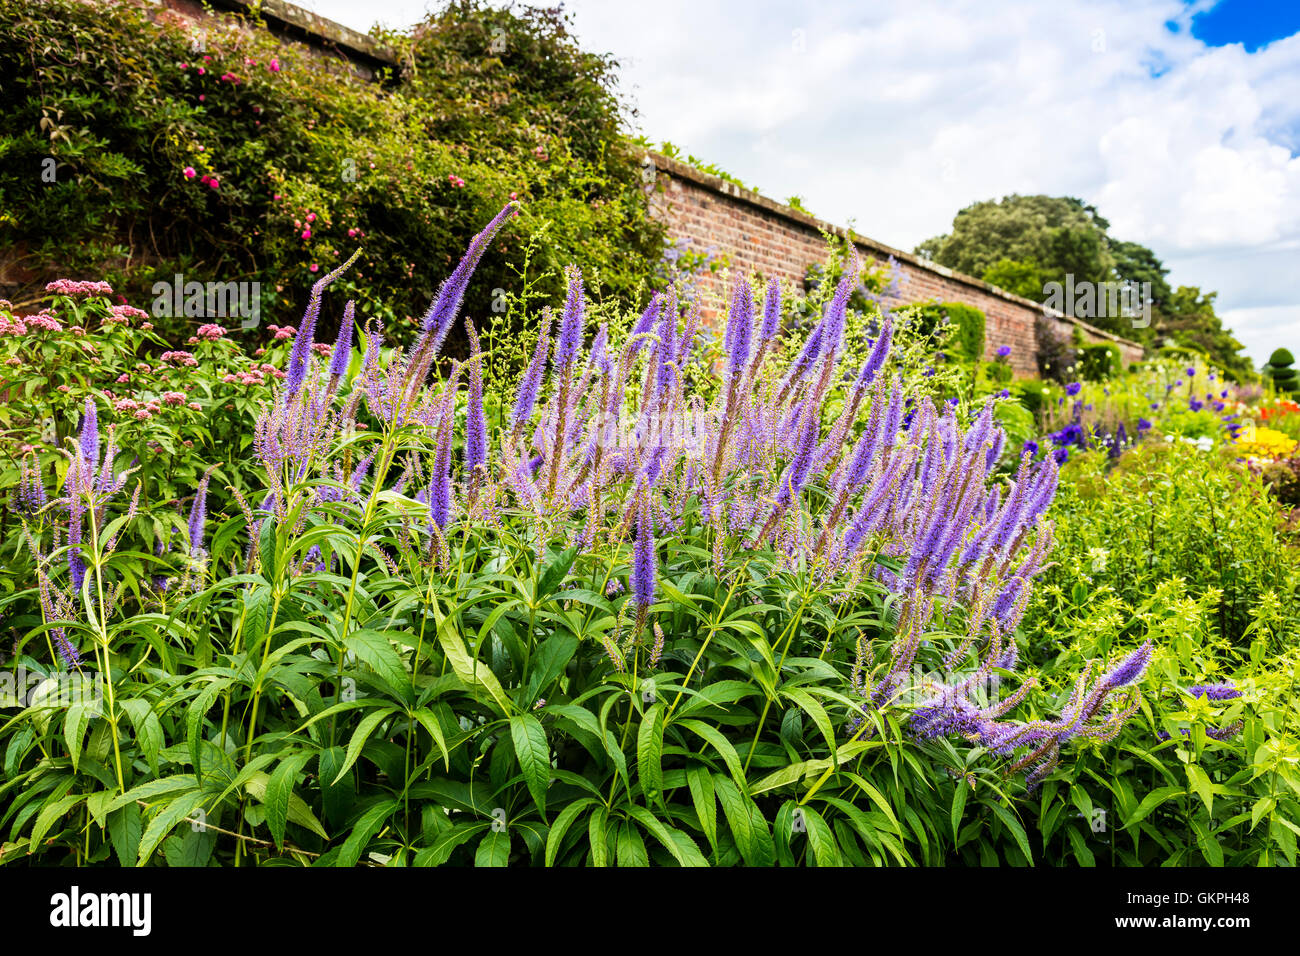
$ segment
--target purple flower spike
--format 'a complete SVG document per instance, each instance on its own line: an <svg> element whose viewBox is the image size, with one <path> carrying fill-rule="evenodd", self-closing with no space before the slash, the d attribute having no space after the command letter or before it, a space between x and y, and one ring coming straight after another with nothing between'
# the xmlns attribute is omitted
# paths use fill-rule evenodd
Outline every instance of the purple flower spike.
<svg viewBox="0 0 1300 956"><path fill-rule="evenodd" d="M636 603L640 609L647 609L654 603L656 590L656 562L653 519L651 509L649 487L643 484L639 495L636 536L630 582Z"/></svg>
<svg viewBox="0 0 1300 956"><path fill-rule="evenodd" d="M465 254L451 275L441 284L437 297L423 318L422 327L426 336L431 337L432 348L436 353L455 322L471 277L487 247L504 223L518 213L519 205L515 200L505 206L482 231L473 238Z"/></svg>
<svg viewBox="0 0 1300 956"><path fill-rule="evenodd" d="M285 380L285 389L286 399L291 399L301 388L305 379L307 366L321 305L321 298L325 289L348 269L361 253L359 248L346 262L319 280L313 285L308 305L303 320L295 337Z"/></svg>
<svg viewBox="0 0 1300 956"><path fill-rule="evenodd" d="M1105 679L1105 683L1108 688L1113 689L1129 685L1141 679L1150 661L1153 649L1152 643L1148 640L1115 668Z"/></svg>
<svg viewBox="0 0 1300 956"><path fill-rule="evenodd" d="M585 311L581 271L571 266L568 270L568 293L555 348L553 359L556 370L561 373L572 364L582 343Z"/></svg>
<svg viewBox="0 0 1300 956"><path fill-rule="evenodd" d="M747 281L738 279L733 289L729 317L724 339L724 346L728 359L728 376L733 379L740 375L749 357L753 323L753 310L752 291Z"/></svg>
<svg viewBox="0 0 1300 956"><path fill-rule="evenodd" d="M759 338L761 343L765 343L772 339L778 331L781 312L781 292L779 280L773 278L768 283Z"/></svg>
<svg viewBox="0 0 1300 956"><path fill-rule="evenodd" d="M100 440L96 408L93 398L87 396L85 403L85 409L80 432L79 447L88 474L93 472L99 460L99 454Z"/></svg>
<svg viewBox="0 0 1300 956"><path fill-rule="evenodd" d="M467 475L474 476L478 469L486 466L488 457L487 438L487 429L483 399L483 389L482 368L483 356L473 324L467 318L466 323L471 349L470 370L466 424L465 467Z"/></svg>
<svg viewBox="0 0 1300 956"><path fill-rule="evenodd" d="M1193 697L1204 697L1209 700L1223 701L1240 697L1242 692L1230 682L1202 684L1189 687L1187 693Z"/></svg>
<svg viewBox="0 0 1300 956"><path fill-rule="evenodd" d="M350 361L355 306L353 301L349 300L345 307L337 339L331 354L331 360L328 373L332 379L337 379L346 373Z"/></svg>
<svg viewBox="0 0 1300 956"><path fill-rule="evenodd" d="M187 526L190 554L194 557L200 557L206 554L204 547L204 537L206 518L206 497L211 474L216 466L212 466L204 474L197 487L191 509Z"/></svg>
<svg viewBox="0 0 1300 956"><path fill-rule="evenodd" d="M551 312L548 308L543 311L543 316L536 345L528 366L521 380L512 418L512 428L519 429L530 418L538 397L550 347Z"/></svg>

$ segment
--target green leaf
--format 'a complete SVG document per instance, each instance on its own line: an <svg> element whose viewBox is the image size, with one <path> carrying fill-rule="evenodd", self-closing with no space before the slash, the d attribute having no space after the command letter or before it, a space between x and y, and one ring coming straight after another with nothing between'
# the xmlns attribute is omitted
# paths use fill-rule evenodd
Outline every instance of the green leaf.
<svg viewBox="0 0 1300 956"><path fill-rule="evenodd" d="M663 803L663 781L662 760L664 725L664 705L656 702L644 715L638 732L637 751L637 769L645 800Z"/></svg>
<svg viewBox="0 0 1300 956"><path fill-rule="evenodd" d="M509 720L513 745L527 786L541 816L545 819L546 800L551 768L549 743L544 729L536 717L529 713L511 716Z"/></svg>
<svg viewBox="0 0 1300 956"><path fill-rule="evenodd" d="M635 825L630 820L622 820L619 826L616 842L616 858L619 867L649 867L649 858L643 839Z"/></svg>
<svg viewBox="0 0 1300 956"><path fill-rule="evenodd" d="M450 770L450 753L448 749L442 727L436 715L429 708L425 707L414 711L412 716L427 730L443 757L445 769Z"/></svg>
<svg viewBox="0 0 1300 956"><path fill-rule="evenodd" d="M174 827L202 803L204 796L202 792L196 790L178 795L161 811L150 820L140 840L136 866L144 866L151 854Z"/></svg>
<svg viewBox="0 0 1300 956"><path fill-rule="evenodd" d="M589 819L588 826L588 835L593 867L606 867L608 863L607 853L608 845L608 833L607 829L608 811L605 806L597 806Z"/></svg>
<svg viewBox="0 0 1300 956"><path fill-rule="evenodd" d="M687 781L701 829L712 847L716 850L717 844L717 804L712 776L708 770L698 764L693 764L686 771Z"/></svg>
<svg viewBox="0 0 1300 956"><path fill-rule="evenodd" d="M353 653L373 670L393 696L408 704L412 702L413 693L410 675L406 671L398 654L385 634L374 630L362 630L351 635L343 643L345 648Z"/></svg>
<svg viewBox="0 0 1300 956"><path fill-rule="evenodd" d="M294 791L297 775L313 755L309 753L299 753L283 758L269 778L265 793L266 821L277 847L282 849L291 799L294 795Z"/></svg>
<svg viewBox="0 0 1300 956"><path fill-rule="evenodd" d="M1033 858L1028 840L1023 827L1011 812L999 803L989 803L988 805L1007 827L1013 835L1028 864L1033 867Z"/></svg>
<svg viewBox="0 0 1300 956"><path fill-rule="evenodd" d="M459 679L469 687L482 686L499 706L501 714L506 715L512 711L509 700L496 677L487 666L470 657L459 636L454 629L454 618L442 618L435 604L435 614L440 618L438 626L437 636L449 663Z"/></svg>
<svg viewBox="0 0 1300 956"><path fill-rule="evenodd" d="M557 816L549 831L547 838L545 857L545 866L552 867L558 854L565 835L578 816L588 807L599 802L594 797L583 797L565 806Z"/></svg>
<svg viewBox="0 0 1300 956"><path fill-rule="evenodd" d="M539 604L556 590L567 575L580 548L575 545L565 550L552 561L544 570L538 581L534 597L534 604Z"/></svg>
<svg viewBox="0 0 1300 956"><path fill-rule="evenodd" d="M1213 800L1214 796L1211 783L1205 771L1198 764L1188 764L1186 768L1187 775L1190 785L1200 798L1209 812L1213 813Z"/></svg>
<svg viewBox="0 0 1300 956"><path fill-rule="evenodd" d="M954 841L958 838L960 824L969 793L969 788L964 777L957 780L950 812L951 823Z"/></svg>
<svg viewBox="0 0 1300 956"><path fill-rule="evenodd" d="M158 757L164 742L164 732L161 722L148 701L138 698L119 702L130 718L135 731L136 742L152 770L156 773L158 769Z"/></svg>
<svg viewBox="0 0 1300 956"><path fill-rule="evenodd" d="M393 705L386 705L369 713L361 719L349 742L345 759L341 767L331 783L336 785L356 761L366 742L381 722L400 709Z"/></svg>
<svg viewBox="0 0 1300 956"><path fill-rule="evenodd" d="M291 793L288 799L287 819L291 822L309 829L325 840L329 839L328 834L304 800L297 795ZM264 771L258 771L249 775L245 785L246 791L258 801L265 803L269 786L269 777Z"/></svg>
<svg viewBox="0 0 1300 956"><path fill-rule="evenodd" d="M669 828L659 821L649 809L633 804L627 807L628 813L644 826L674 857L682 867L707 867L708 863L699 850L698 846L685 833Z"/></svg>
<svg viewBox="0 0 1300 956"><path fill-rule="evenodd" d="M840 867L844 864L831 829L820 814L810 806L804 804L801 808L805 822L809 844L817 867Z"/></svg>
<svg viewBox="0 0 1300 956"><path fill-rule="evenodd" d="M511 838L508 828L500 830L489 829L484 835L477 848L475 856L475 867L507 867L509 859Z"/></svg>
<svg viewBox="0 0 1300 956"><path fill-rule="evenodd" d="M381 830L386 820L400 806L396 799L384 799L372 806L360 816L335 859L335 866L345 868L355 866L359 860L362 853L372 837Z"/></svg>
<svg viewBox="0 0 1300 956"><path fill-rule="evenodd" d="M77 770L85 733L90 721L98 712L98 701L77 702L70 705L65 716L63 731L65 741L74 772Z"/></svg>
<svg viewBox="0 0 1300 956"><path fill-rule="evenodd" d="M1144 819L1157 807L1161 804L1172 798L1185 795L1186 791L1183 787L1168 786L1159 788L1147 794L1142 800L1134 812L1125 822L1124 830L1135 825Z"/></svg>
<svg viewBox="0 0 1300 956"><path fill-rule="evenodd" d="M137 860L143 825L141 808L137 803L131 802L110 813L107 819L109 836L121 866L126 867L132 866Z"/></svg>
<svg viewBox="0 0 1300 956"><path fill-rule="evenodd" d="M48 803L42 808L37 816L30 838L30 847L37 848L51 828L74 807L86 799L87 794L66 794Z"/></svg>

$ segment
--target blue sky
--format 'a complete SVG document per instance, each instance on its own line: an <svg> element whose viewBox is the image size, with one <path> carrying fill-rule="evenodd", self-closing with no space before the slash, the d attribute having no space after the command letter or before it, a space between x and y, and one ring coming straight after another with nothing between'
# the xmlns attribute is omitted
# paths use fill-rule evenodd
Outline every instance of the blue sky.
<svg viewBox="0 0 1300 956"><path fill-rule="evenodd" d="M1097 205L1116 237L1148 244L1171 269L1170 283L1218 291L1217 308L1257 363L1280 345L1300 352L1300 1L1248 0L896 0L810 0L803 2L696 0L569 0L576 34L587 48L614 53L622 62L622 93L639 109L638 132L714 162L778 200L797 194L816 214L901 249L949 229L954 213L972 202L1019 192L1077 196ZM400 27L421 18L426 0L298 0L305 7L364 32L376 21Z"/></svg>

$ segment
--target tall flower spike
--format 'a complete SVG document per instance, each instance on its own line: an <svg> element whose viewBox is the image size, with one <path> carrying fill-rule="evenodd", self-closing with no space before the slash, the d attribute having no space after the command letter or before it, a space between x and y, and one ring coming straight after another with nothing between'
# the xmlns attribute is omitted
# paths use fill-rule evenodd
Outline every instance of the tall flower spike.
<svg viewBox="0 0 1300 956"><path fill-rule="evenodd" d="M656 590L656 562L653 519L648 486L643 481L638 493L638 508L633 560L630 585L641 615L654 603Z"/></svg>
<svg viewBox="0 0 1300 956"><path fill-rule="evenodd" d="M729 378L734 379L740 375L749 358L753 324L753 310L752 291L748 282L743 277L737 279L733 288L728 322L724 338L724 346L728 363L727 370Z"/></svg>
<svg viewBox="0 0 1300 956"><path fill-rule="evenodd" d="M471 489L483 476L479 471L486 466L488 454L485 411L484 413L482 369L483 356L473 324L468 318L465 323L470 344L471 352L466 425L465 468L467 478L471 483Z"/></svg>
<svg viewBox="0 0 1300 956"><path fill-rule="evenodd" d="M759 334L760 342L766 343L773 338L777 332L779 327L781 308L781 292L779 280L773 278L768 283L764 305L763 318Z"/></svg>
<svg viewBox="0 0 1300 956"><path fill-rule="evenodd" d="M422 320L422 326L428 346L436 353L453 325L459 312L469 281L488 246L503 224L519 211L518 201L510 201L489 223L482 231L473 238L465 254L451 275L441 285L437 296Z"/></svg>
<svg viewBox="0 0 1300 956"><path fill-rule="evenodd" d="M568 293L554 352L553 361L555 369L561 374L571 366L582 344L585 307L583 296L583 286L581 272L577 267L571 266L566 270L568 277Z"/></svg>
<svg viewBox="0 0 1300 956"><path fill-rule="evenodd" d="M331 354L331 360L328 373L332 381L337 381L345 374L350 363L352 336L353 332L355 303L350 299L346 304L340 326L340 330Z"/></svg>
<svg viewBox="0 0 1300 956"><path fill-rule="evenodd" d="M522 378L513 411L512 426L516 433L530 419L538 397L548 357L550 345L550 328L552 320L551 310L548 306L544 310L537 340L533 354Z"/></svg>
<svg viewBox="0 0 1300 956"><path fill-rule="evenodd" d="M87 396L85 400L84 413L82 421L79 439L79 447L87 482L93 474L99 462L100 437L95 403L93 397Z"/></svg>
<svg viewBox="0 0 1300 956"><path fill-rule="evenodd" d="M187 525L190 555L194 557L199 557L205 554L204 539L206 516L206 499L211 474L217 466L213 465L206 470L197 487L191 509Z"/></svg>
<svg viewBox="0 0 1300 956"><path fill-rule="evenodd" d="M295 337L290 357L285 384L286 402L292 399L300 390L305 379L308 361L314 340L315 328L319 316L322 295L325 289L347 270L360 255L361 250L357 249L346 262L320 279L313 285L308 305L302 322Z"/></svg>

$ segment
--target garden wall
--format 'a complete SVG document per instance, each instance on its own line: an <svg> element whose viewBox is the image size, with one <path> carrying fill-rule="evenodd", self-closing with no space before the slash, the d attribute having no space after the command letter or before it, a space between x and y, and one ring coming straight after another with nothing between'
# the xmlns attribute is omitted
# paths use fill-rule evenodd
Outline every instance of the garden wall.
<svg viewBox="0 0 1300 956"><path fill-rule="evenodd" d="M823 232L849 237L849 231L667 157L651 153L663 189L651 198L656 213L665 221L670 237L679 242L690 241L690 248L701 252L713 245L735 268L802 283L808 265L822 260L827 252ZM855 233L851 237L865 258L879 263L894 259L903 276L898 297L886 301L892 305L930 300L962 302L979 308L986 316L986 349L990 357L999 346L1010 345L1012 363L1018 373L1035 374L1038 348L1038 316L1044 313L1042 305ZM1125 364L1142 360L1142 346L1054 311L1050 316L1061 333L1070 334L1072 325L1080 327L1086 339L1094 342L1111 341L1119 345ZM701 283L720 281L705 275Z"/></svg>
<svg viewBox="0 0 1300 956"><path fill-rule="evenodd" d="M800 283L808 266L825 258L824 231L847 238L849 231L659 154L648 154L664 189L651 193L652 210L664 220L670 237L680 243L688 239L696 251L712 246L734 267ZM855 233L852 238L863 256L879 263L893 258L902 272L902 284L892 305L933 300L962 302L979 308L986 315L986 348L990 356L1000 345L1012 346L1011 361L1018 374L1036 374L1040 331L1036 318L1046 310L1039 304ZM270 31L325 55L349 60L359 74L373 78L378 70L399 64L394 53L361 34L281 0L262 0L260 11ZM1072 325L1080 328L1087 340L1116 342L1126 364L1142 360L1142 346L1056 312L1049 313L1059 331L1069 336ZM199 0L152 0L162 17L180 17L200 25L207 16ZM247 13L255 5L244 0L208 0L214 8ZM703 283L719 281L705 275Z"/></svg>

